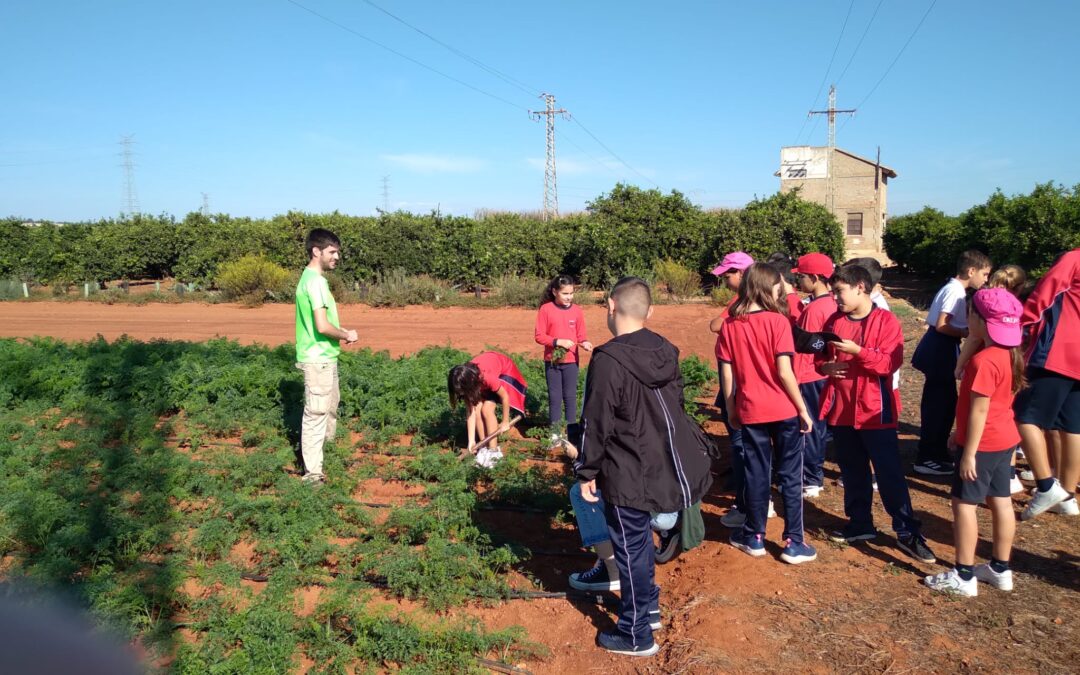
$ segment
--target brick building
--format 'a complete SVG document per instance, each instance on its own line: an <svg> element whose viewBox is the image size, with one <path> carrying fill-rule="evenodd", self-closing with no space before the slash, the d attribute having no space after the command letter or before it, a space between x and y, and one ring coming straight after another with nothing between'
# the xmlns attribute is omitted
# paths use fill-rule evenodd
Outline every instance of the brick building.
<svg viewBox="0 0 1080 675"><path fill-rule="evenodd" d="M781 148L781 169L773 175L780 176L782 193L797 189L803 199L823 204L832 211L845 229L846 248L849 256L864 255L882 256L882 236L887 222L887 188L889 179L897 176L895 170L840 148L834 148L829 162L829 147L792 146ZM832 194L830 199L830 172Z"/></svg>

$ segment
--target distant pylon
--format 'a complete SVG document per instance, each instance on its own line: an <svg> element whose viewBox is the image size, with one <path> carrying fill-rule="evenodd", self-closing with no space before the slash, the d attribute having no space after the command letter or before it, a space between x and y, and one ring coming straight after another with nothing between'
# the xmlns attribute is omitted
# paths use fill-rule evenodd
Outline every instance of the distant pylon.
<svg viewBox="0 0 1080 675"><path fill-rule="evenodd" d="M546 117L546 153L543 216L544 220L558 218L559 212L558 205L555 148L555 115L562 115L564 119L570 119L570 114L564 109L555 109L555 96L544 93L539 97L545 100L546 106L544 111L530 111L530 115L539 120L541 116Z"/></svg>
<svg viewBox="0 0 1080 675"><path fill-rule="evenodd" d="M389 212L389 175L384 175L381 180L382 184L382 188L383 212Z"/></svg>
<svg viewBox="0 0 1080 675"><path fill-rule="evenodd" d="M134 134L122 136L120 142L122 149L121 155L122 159L125 179L125 200L126 210L128 214L135 214L139 212L139 207L134 178L134 171L135 165L133 155L132 147L134 143Z"/></svg>
<svg viewBox="0 0 1080 675"><path fill-rule="evenodd" d="M205 216L209 216L210 212L209 197L208 193L201 192L202 200L202 204L200 210L201 214Z"/></svg>
<svg viewBox="0 0 1080 675"><path fill-rule="evenodd" d="M835 118L837 114L849 114L854 115L856 109L836 109L836 86L831 84L829 94L829 105L827 110L819 111L809 111L808 116L823 114L827 115L828 123L828 132L826 204L831 211L834 207L834 194L832 164L834 150L836 145Z"/></svg>

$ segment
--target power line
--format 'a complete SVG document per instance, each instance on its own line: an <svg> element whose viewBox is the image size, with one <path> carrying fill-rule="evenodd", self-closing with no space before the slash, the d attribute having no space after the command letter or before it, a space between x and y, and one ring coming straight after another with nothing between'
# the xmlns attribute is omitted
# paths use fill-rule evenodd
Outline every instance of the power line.
<svg viewBox="0 0 1080 675"><path fill-rule="evenodd" d="M855 0L851 0L850 4L844 19L840 33L838 37L828 64L812 103L811 108L816 107L818 101L821 93L826 82L839 47L841 43ZM795 140L795 144L798 145L800 139L811 116L807 116L804 120Z"/></svg>
<svg viewBox="0 0 1080 675"><path fill-rule="evenodd" d="M439 70L371 38L314 10L294 0L285 0L291 4L311 14L324 21L356 36L397 56L413 63L440 76L466 87L485 96L519 110L523 109L523 107L502 97L479 88L460 79Z"/></svg>
<svg viewBox="0 0 1080 675"><path fill-rule="evenodd" d="M634 173L657 188L660 188L659 184L646 176L630 165L613 151L594 134L587 128L583 125L577 117L572 117L572 121L582 128L590 137L614 158Z"/></svg>
<svg viewBox="0 0 1080 675"><path fill-rule="evenodd" d="M555 145L555 116L562 115L566 120L571 117L565 109L555 109L555 96L547 93L541 95L545 102L545 110L537 112L530 111L530 116L534 116L538 120L542 117L546 117L546 151L545 174L543 209L543 220L558 219L558 200L556 176Z"/></svg>
<svg viewBox="0 0 1080 675"><path fill-rule="evenodd" d="M413 25L370 0L363 0L363 2L439 45L456 55L494 76L532 96L536 96L542 94L539 90L517 80L511 76L502 72L495 68L487 65L474 57L442 41L423 30Z"/></svg>
<svg viewBox="0 0 1080 675"><path fill-rule="evenodd" d="M849 60L845 66L839 77L834 84L839 85L848 69L854 60L878 13L884 1L885 0L879 0L872 15Z"/></svg>

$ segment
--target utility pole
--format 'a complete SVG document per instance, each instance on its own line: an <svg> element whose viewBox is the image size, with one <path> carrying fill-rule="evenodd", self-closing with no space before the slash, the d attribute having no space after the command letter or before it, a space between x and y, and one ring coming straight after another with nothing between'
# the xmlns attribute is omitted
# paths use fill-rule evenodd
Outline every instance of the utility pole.
<svg viewBox="0 0 1080 675"><path fill-rule="evenodd" d="M209 194L201 191L202 200L202 204L200 210L201 214L205 216L209 216L210 212L209 199Z"/></svg>
<svg viewBox="0 0 1080 675"><path fill-rule="evenodd" d="M134 170L135 166L132 148L134 144L134 134L121 136L120 144L122 147L121 155L122 159L125 179L125 201L127 212L130 216L139 212L139 207L134 178Z"/></svg>
<svg viewBox="0 0 1080 675"><path fill-rule="evenodd" d="M827 110L809 111L808 116L823 114L827 115L828 123L827 175L827 188L826 203L831 212L834 206L834 194L832 162L835 146L835 119L837 114L847 114L854 115L856 109L836 109L836 85L831 85L829 93L829 105Z"/></svg>
<svg viewBox="0 0 1080 675"><path fill-rule="evenodd" d="M389 212L389 175L384 175L381 180L382 186L383 212Z"/></svg>
<svg viewBox="0 0 1080 675"><path fill-rule="evenodd" d="M558 205L555 152L555 115L562 115L564 119L570 119L570 114L564 109L555 109L555 96L546 93L539 96L546 102L546 109L542 111L529 111L530 115L537 120L542 116L546 117L546 155L543 212L544 221L558 217Z"/></svg>

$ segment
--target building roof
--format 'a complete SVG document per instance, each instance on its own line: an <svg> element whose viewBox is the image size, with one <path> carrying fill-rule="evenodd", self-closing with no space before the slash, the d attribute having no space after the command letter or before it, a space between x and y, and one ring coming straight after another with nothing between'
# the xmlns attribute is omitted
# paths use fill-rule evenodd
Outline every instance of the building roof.
<svg viewBox="0 0 1080 675"><path fill-rule="evenodd" d="M872 166L878 164L874 161L838 147L834 150L843 154ZM882 164L881 166L882 174L890 178L896 178L898 174L893 169ZM773 175L780 178L780 172L778 169Z"/></svg>

